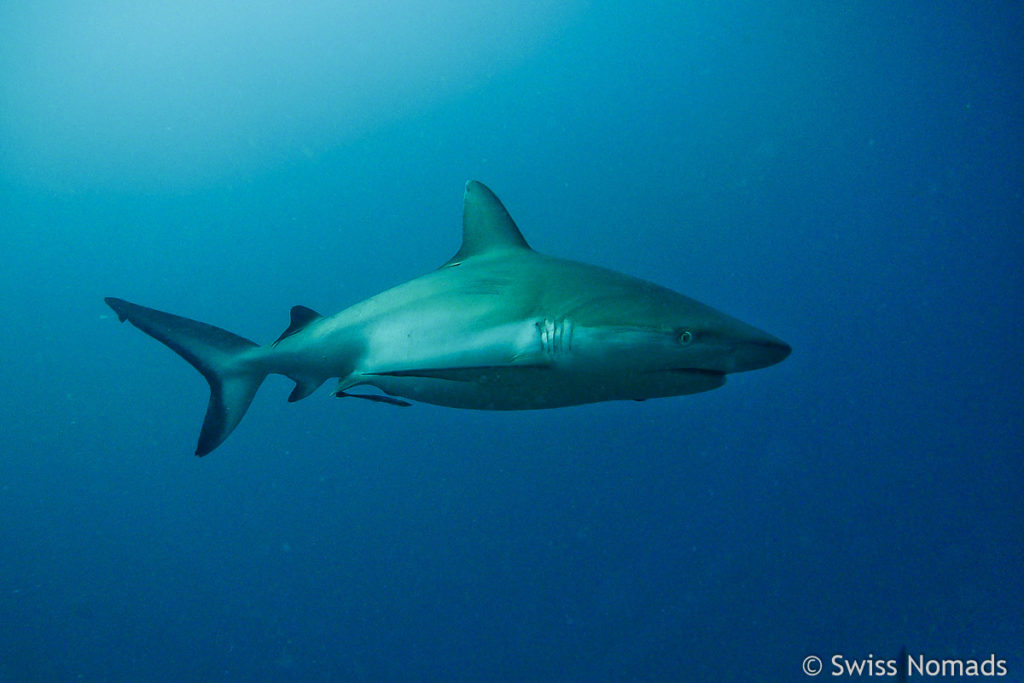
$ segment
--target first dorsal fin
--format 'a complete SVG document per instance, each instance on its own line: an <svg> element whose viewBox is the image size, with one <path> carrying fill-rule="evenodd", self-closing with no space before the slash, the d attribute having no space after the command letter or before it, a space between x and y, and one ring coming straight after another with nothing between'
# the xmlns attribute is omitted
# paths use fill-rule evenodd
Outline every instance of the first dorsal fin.
<svg viewBox="0 0 1024 683"><path fill-rule="evenodd" d="M482 183L470 179L466 185L464 200L463 231L463 241L460 249L447 265L455 264L473 256L497 250L512 249L531 249L511 217L496 195Z"/></svg>
<svg viewBox="0 0 1024 683"><path fill-rule="evenodd" d="M310 308L299 305L292 307L290 314L291 316L289 326L274 343L275 346L284 339L297 333L303 329L311 323L323 318L323 316Z"/></svg>

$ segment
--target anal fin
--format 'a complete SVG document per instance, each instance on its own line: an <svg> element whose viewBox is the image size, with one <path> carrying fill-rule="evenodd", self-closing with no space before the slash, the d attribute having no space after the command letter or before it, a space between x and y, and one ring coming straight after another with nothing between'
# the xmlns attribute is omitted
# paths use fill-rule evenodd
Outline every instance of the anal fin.
<svg viewBox="0 0 1024 683"><path fill-rule="evenodd" d="M303 378L297 379L293 377L296 382L296 385L288 398L288 402L294 402L306 398L320 387L324 381L323 379L307 379Z"/></svg>

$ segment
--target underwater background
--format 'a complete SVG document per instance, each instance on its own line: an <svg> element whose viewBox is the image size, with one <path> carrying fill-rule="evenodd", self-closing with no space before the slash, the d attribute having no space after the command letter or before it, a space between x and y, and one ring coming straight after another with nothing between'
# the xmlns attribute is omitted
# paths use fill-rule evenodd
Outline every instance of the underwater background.
<svg viewBox="0 0 1024 683"><path fill-rule="evenodd" d="M894 658L902 647L930 658L1005 659L1006 680L1024 681L1024 362L1024 11L1018 3L680 2L184 2L9 2L0 6L0 274L3 298L0 488L0 681L183 681L480 680L539 681L804 680L804 657L850 661ZM111 295L214 324L265 344L282 333L295 303L329 314L439 266L459 247L463 183L483 180L504 202L534 249L634 274L682 292L783 338L795 351L781 366L731 377L723 388L694 396L530 412L490 413L328 398L330 384L302 403L286 404L291 381L271 376L233 436L208 458L191 456L209 392L202 377L167 349L114 317L102 299Z"/></svg>

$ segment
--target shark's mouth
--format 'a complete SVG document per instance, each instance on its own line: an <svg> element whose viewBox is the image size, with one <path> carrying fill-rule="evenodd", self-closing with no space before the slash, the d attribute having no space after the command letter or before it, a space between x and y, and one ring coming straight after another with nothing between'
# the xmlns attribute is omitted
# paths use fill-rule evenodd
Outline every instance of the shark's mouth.
<svg viewBox="0 0 1024 683"><path fill-rule="evenodd" d="M726 373L720 371L701 368L670 368L664 371L681 374L700 375L710 377L723 377ZM661 371L653 371L656 372L663 372Z"/></svg>

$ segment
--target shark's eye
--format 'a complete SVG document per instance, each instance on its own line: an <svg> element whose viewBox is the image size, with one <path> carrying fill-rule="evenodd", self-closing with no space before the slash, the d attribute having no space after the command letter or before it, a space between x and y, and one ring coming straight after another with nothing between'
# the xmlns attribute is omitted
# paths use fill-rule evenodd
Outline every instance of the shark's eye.
<svg viewBox="0 0 1024 683"><path fill-rule="evenodd" d="M677 332L677 340L680 345L683 346L689 345L693 340L694 335L690 330L684 329Z"/></svg>

